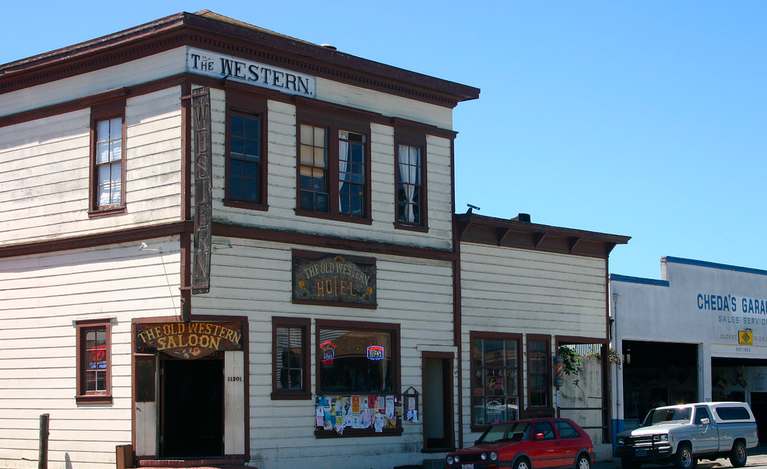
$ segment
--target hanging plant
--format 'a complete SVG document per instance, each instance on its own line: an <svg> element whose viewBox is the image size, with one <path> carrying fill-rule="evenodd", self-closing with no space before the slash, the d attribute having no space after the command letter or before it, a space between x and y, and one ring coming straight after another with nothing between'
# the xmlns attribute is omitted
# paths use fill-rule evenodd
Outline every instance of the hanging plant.
<svg viewBox="0 0 767 469"><path fill-rule="evenodd" d="M582 370L582 358L572 349L563 345L558 348L558 354L562 360L563 368L563 373L566 375L579 375Z"/></svg>
<svg viewBox="0 0 767 469"><path fill-rule="evenodd" d="M616 352L615 350L611 349L608 352L607 357L608 363L610 363L615 364L619 368L622 364L622 360L621 355Z"/></svg>

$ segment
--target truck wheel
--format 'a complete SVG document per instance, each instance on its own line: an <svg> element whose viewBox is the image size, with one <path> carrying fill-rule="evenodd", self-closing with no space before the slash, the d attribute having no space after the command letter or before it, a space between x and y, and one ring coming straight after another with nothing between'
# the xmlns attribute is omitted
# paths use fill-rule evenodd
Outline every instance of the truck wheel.
<svg viewBox="0 0 767 469"><path fill-rule="evenodd" d="M741 441L737 441L734 445L729 457L729 459L733 467L742 467L746 465L747 459L747 453L745 444Z"/></svg>
<svg viewBox="0 0 767 469"><path fill-rule="evenodd" d="M695 469L697 462L696 458L693 456L692 451L690 445L685 443L680 445L674 458L674 464L677 469Z"/></svg>
<svg viewBox="0 0 767 469"><path fill-rule="evenodd" d="M639 463L634 460L630 458L621 458L621 468L624 469L639 469L640 467L640 463Z"/></svg>

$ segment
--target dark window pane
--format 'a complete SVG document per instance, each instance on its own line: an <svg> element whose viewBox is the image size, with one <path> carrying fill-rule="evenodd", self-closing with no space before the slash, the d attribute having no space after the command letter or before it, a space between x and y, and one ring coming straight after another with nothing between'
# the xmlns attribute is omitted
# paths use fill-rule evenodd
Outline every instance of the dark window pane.
<svg viewBox="0 0 767 469"><path fill-rule="evenodd" d="M560 438L577 438L578 434L577 430L570 424L566 421L558 421L556 422L558 433L559 431Z"/></svg>
<svg viewBox="0 0 767 469"><path fill-rule="evenodd" d="M227 184L228 190L228 197L232 200L261 203L261 174L262 168L260 164L261 145L260 122L260 117L233 114L230 119L231 134L230 138L229 171Z"/></svg>
<svg viewBox="0 0 767 469"><path fill-rule="evenodd" d="M318 390L325 393L390 393L394 391L391 333L374 331L327 329L321 329L319 348L320 371Z"/></svg>

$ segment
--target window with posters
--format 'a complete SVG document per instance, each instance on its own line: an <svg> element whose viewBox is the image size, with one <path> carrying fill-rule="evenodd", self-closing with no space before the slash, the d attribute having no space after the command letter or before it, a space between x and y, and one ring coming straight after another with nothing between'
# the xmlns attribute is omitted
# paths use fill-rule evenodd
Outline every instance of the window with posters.
<svg viewBox="0 0 767 469"><path fill-rule="evenodd" d="M401 432L402 407L399 392L399 330L397 326L377 323L357 323L317 320L317 357L316 436L321 437L367 434L388 434Z"/></svg>

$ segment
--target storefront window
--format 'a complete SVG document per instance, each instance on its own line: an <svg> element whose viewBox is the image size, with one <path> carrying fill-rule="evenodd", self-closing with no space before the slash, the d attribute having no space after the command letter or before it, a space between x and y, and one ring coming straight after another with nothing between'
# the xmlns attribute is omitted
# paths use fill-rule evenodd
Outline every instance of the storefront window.
<svg viewBox="0 0 767 469"><path fill-rule="evenodd" d="M497 335L473 333L471 340L471 374L472 426L481 426L508 422L519 418L520 350L520 337L515 335L501 334Z"/></svg>
<svg viewBox="0 0 767 469"><path fill-rule="evenodd" d="M395 392L392 331L337 328L327 327L319 330L318 356L319 376L318 393L333 394L386 394Z"/></svg>

